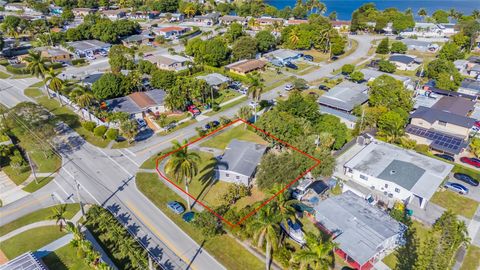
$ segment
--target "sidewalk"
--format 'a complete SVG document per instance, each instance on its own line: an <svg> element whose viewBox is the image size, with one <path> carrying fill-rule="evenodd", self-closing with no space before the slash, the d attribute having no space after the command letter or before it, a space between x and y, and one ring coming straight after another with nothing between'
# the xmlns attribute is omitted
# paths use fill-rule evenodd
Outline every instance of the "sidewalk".
<svg viewBox="0 0 480 270"><path fill-rule="evenodd" d="M3 206L4 206L22 198L31 193L29 193L22 190L23 186L21 185L17 186L3 171L0 171L0 199L2 202Z"/></svg>

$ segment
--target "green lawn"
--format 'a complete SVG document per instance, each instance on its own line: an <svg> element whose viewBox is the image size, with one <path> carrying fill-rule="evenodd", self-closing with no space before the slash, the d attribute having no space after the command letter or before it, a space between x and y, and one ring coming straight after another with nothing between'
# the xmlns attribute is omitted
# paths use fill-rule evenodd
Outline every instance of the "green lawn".
<svg viewBox="0 0 480 270"><path fill-rule="evenodd" d="M140 167L142 169L156 169L156 160L164 154L164 152L160 152L155 155L154 155L145 161L144 162Z"/></svg>
<svg viewBox="0 0 480 270"><path fill-rule="evenodd" d="M464 216L470 219L474 216L475 212L479 205L479 203L474 200L468 198L464 196L449 190L445 190L443 191L437 191L433 196L430 201L446 209L452 210L455 214Z"/></svg>
<svg viewBox="0 0 480 270"><path fill-rule="evenodd" d="M58 101L54 99L50 99L45 96L41 96L43 97L37 98L38 103L45 107L52 113L57 116L60 120L64 122L72 128L81 136L87 141L92 144L98 147L105 148L110 142L100 137L94 136L93 133L88 131L81 126L80 119L78 115L67 107L61 107Z"/></svg>
<svg viewBox="0 0 480 270"><path fill-rule="evenodd" d="M28 251L35 251L40 248L65 235L67 232L60 232L58 226L46 226L29 230L6 240L1 243L1 249L8 259L12 259Z"/></svg>
<svg viewBox="0 0 480 270"><path fill-rule="evenodd" d="M164 136L173 132L177 130L181 129L190 125L198 121L191 119L193 120L190 120L183 122L175 127L175 128L168 130L170 131L164 131L157 134L160 136Z"/></svg>
<svg viewBox="0 0 480 270"><path fill-rule="evenodd" d="M474 246L475 245L470 245L468 249L468 251L460 269L461 270L471 270L478 269L480 265L480 247Z"/></svg>
<svg viewBox="0 0 480 270"><path fill-rule="evenodd" d="M94 269L85 263L83 259L80 259L77 255L77 249L73 247L73 246L69 244L49 254L42 259L43 263L50 269L59 270L81 270Z"/></svg>
<svg viewBox="0 0 480 270"><path fill-rule="evenodd" d="M53 207L44 208L32 213L26 215L18 219L4 225L0 227L0 237L18 228L22 227L26 225L40 221L49 220L49 217L53 214L53 210L56 206L51 206ZM67 210L65 214L65 219L71 219L80 209L79 204L67 204Z"/></svg>
<svg viewBox="0 0 480 270"><path fill-rule="evenodd" d="M42 96L42 93L40 89L36 88L28 88L24 90L24 93L27 97L28 96L32 98L36 98Z"/></svg>
<svg viewBox="0 0 480 270"><path fill-rule="evenodd" d="M213 111L213 110L204 114L207 116L211 116L236 106L239 104L240 104L247 100L247 98L246 96L231 102L223 106L222 105L218 111Z"/></svg>
<svg viewBox="0 0 480 270"><path fill-rule="evenodd" d="M52 180L55 178L51 177L45 177L43 178L39 178L38 181L38 185L34 180L22 189L27 192L32 193L40 189L46 185Z"/></svg>
<svg viewBox="0 0 480 270"><path fill-rule="evenodd" d="M61 158L57 155L53 154L45 156L41 151L39 151L32 149L29 153L30 157L34 163L37 167L36 172L47 173L54 172L58 170L61 166L61 162L62 162Z"/></svg>
<svg viewBox="0 0 480 270"><path fill-rule="evenodd" d="M240 96L241 94L237 92L232 90L226 89L227 90L219 91L218 97L214 98L214 101L218 104L220 104L236 97Z"/></svg>
<svg viewBox="0 0 480 270"><path fill-rule="evenodd" d="M200 144L200 146L216 148L221 149L225 149L230 142L234 139L249 141L261 144L268 144L261 137L252 131L244 128L245 124L240 124L239 126L228 128L220 133L214 134L211 138L204 142Z"/></svg>
<svg viewBox="0 0 480 270"><path fill-rule="evenodd" d="M201 232L190 224L184 222L179 215L174 214L166 206L167 201L175 200L183 202L183 198L180 197L161 182L156 174L150 173L138 173L136 177L136 184L140 191L145 195L161 210L185 232L198 243L202 243L205 239L204 247L206 250L228 269L238 270L249 269L264 269L264 262L260 260L245 249L231 237L227 235L217 236L206 240Z"/></svg>
<svg viewBox="0 0 480 270"><path fill-rule="evenodd" d="M0 79L6 79L10 77L10 75L6 73L0 71Z"/></svg>
<svg viewBox="0 0 480 270"><path fill-rule="evenodd" d="M11 167L13 166L7 165L9 166L2 167L2 169L7 175L16 185L20 185L22 183L26 180L27 180L31 173L30 167L26 166L26 167L22 169L18 169Z"/></svg>

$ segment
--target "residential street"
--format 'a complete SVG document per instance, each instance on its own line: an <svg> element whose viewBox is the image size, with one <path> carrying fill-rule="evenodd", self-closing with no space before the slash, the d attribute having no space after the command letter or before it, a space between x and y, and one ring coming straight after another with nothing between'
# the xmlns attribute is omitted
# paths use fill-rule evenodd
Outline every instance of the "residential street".
<svg viewBox="0 0 480 270"><path fill-rule="evenodd" d="M91 203L97 203L109 209L122 220L135 235L149 248L150 252L156 256L159 262L170 269L225 269L222 265L202 249L201 243L196 243L158 209L136 188L134 177L139 167L146 159L162 150L169 148L172 140L182 140L196 135L195 128L222 116L233 117L239 108L249 102L245 102L184 128L165 136L155 136L145 141L138 143L127 149L99 149L87 143L68 127L64 127L64 133L58 138L59 144L57 149L63 157L63 166L55 180L39 191L0 209L0 226L35 210L69 199L76 199L74 179L80 183L82 198ZM340 68L344 64L366 56L373 36L351 36L360 43L357 50L345 58L324 66L303 77L310 81L329 75L332 70ZM23 81L17 84L17 80L0 80L1 87L8 83L14 90L8 90L0 92L0 101L10 107L19 102L30 100L23 95L23 89L35 82ZM79 74L105 68L109 62L103 59L97 61L94 65L77 68L68 68L67 72ZM262 99L273 99L283 92L283 85L262 95ZM154 54L161 54L160 50Z"/></svg>

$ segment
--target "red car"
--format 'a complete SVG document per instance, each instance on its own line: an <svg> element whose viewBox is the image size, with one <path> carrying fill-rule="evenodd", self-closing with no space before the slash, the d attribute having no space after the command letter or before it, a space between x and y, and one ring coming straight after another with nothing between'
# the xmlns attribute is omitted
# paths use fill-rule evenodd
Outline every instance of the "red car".
<svg viewBox="0 0 480 270"><path fill-rule="evenodd" d="M193 116L197 116L198 115L201 113L199 109L194 105L189 105L187 108L187 110L191 113L192 113Z"/></svg>
<svg viewBox="0 0 480 270"><path fill-rule="evenodd" d="M461 162L471 165L475 167L480 168L480 159L474 158L462 157L460 160Z"/></svg>

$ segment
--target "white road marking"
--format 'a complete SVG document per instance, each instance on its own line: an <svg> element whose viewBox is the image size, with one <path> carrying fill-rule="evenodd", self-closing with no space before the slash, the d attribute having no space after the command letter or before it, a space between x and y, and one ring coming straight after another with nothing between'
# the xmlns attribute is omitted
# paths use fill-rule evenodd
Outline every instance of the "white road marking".
<svg viewBox="0 0 480 270"><path fill-rule="evenodd" d="M132 155L135 156L136 156L136 154L127 148L123 149Z"/></svg>
<svg viewBox="0 0 480 270"><path fill-rule="evenodd" d="M130 177L133 177L133 175L129 172L122 166L116 161L108 155L102 150L99 148L95 148L99 151L118 166L121 169Z"/></svg>
<svg viewBox="0 0 480 270"><path fill-rule="evenodd" d="M65 202L56 192L53 192L52 195L58 199L63 205Z"/></svg>
<svg viewBox="0 0 480 270"><path fill-rule="evenodd" d="M89 190L85 188L80 182L80 181L76 180L78 181L76 181L79 185L90 197L94 199L97 204L101 205L101 203L88 191ZM75 178L67 169L64 168L66 167L62 167L62 168L72 179L76 179Z"/></svg>
<svg viewBox="0 0 480 270"><path fill-rule="evenodd" d="M126 154L122 151L119 149L118 150L119 152L134 164L139 167L140 167L140 165L132 159Z"/></svg>

